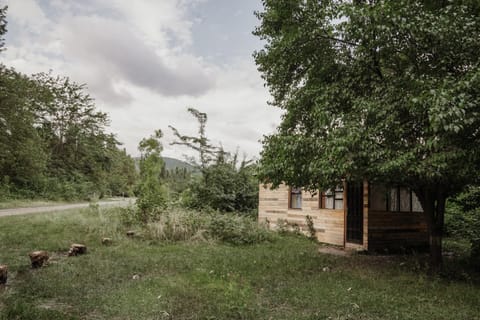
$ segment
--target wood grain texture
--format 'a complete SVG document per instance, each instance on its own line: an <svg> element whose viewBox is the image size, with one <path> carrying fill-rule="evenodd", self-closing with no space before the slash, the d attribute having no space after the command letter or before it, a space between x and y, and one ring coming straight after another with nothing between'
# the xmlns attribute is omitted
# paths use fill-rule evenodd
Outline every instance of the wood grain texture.
<svg viewBox="0 0 480 320"><path fill-rule="evenodd" d="M312 217L317 238L320 242L343 246L344 244L344 210L319 209L319 199L318 194L314 195L308 192L302 192L302 209L291 209L288 207L289 199L289 188L283 184L278 189L271 190L268 185L266 189L262 184L259 189L259 221L263 222L267 221L272 229L277 229L279 220L283 220L293 224L298 225L303 232L308 233L307 222L307 216Z"/></svg>
<svg viewBox="0 0 480 320"><path fill-rule="evenodd" d="M369 250L375 251L388 249L393 250L405 249L418 247L423 248L428 247L428 233L425 213L399 212L369 211Z"/></svg>

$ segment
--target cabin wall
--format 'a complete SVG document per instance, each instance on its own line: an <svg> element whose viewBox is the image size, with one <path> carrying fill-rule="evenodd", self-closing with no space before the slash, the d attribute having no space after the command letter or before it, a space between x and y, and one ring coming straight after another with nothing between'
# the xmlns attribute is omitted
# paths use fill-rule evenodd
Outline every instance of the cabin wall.
<svg viewBox="0 0 480 320"><path fill-rule="evenodd" d="M428 233L426 217L422 211L417 199L413 192L407 193L403 193L399 191L394 194L389 193L395 189L388 188L384 189L382 185L371 185L369 189L370 193L370 203L368 215L368 249L372 251L395 250L413 248L428 248ZM402 203L404 209L400 210L402 207Z"/></svg>
<svg viewBox="0 0 480 320"><path fill-rule="evenodd" d="M368 249L374 251L381 251L386 249L393 250L397 250L411 248L428 248L428 234L426 218L424 213L416 212L396 212L374 211L370 210L368 214Z"/></svg>
<svg viewBox="0 0 480 320"><path fill-rule="evenodd" d="M344 210L319 209L319 199L318 194L313 196L308 192L302 192L302 209L289 209L289 187L285 185L278 186L279 188L272 190L267 186L260 185L259 192L259 222L267 222L272 229L277 229L279 220L298 225L304 233L308 233L306 216L311 216L314 223L317 238L320 242L343 246L344 244Z"/></svg>

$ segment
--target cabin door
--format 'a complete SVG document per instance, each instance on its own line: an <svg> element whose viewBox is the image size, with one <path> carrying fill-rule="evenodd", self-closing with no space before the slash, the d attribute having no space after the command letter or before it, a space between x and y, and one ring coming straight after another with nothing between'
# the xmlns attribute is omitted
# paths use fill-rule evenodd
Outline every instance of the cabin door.
<svg viewBox="0 0 480 320"><path fill-rule="evenodd" d="M363 244L363 182L357 183L347 183L347 217L346 242L352 243Z"/></svg>

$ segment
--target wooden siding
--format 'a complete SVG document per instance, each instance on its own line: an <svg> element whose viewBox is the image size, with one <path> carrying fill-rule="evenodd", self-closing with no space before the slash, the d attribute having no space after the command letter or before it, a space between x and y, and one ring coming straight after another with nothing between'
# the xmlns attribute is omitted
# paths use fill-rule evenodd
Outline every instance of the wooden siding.
<svg viewBox="0 0 480 320"><path fill-rule="evenodd" d="M368 227L369 231L368 236L369 246L369 250L377 251L386 249L397 250L405 248L423 248L428 247L428 235L426 219L424 213L410 212L396 212L374 211L369 211Z"/></svg>
<svg viewBox="0 0 480 320"><path fill-rule="evenodd" d="M263 222L267 221L272 229L276 229L279 220L283 220L293 224L297 224L303 232L308 233L306 216L311 216L314 223L317 238L320 242L344 246L344 210L319 209L319 199L318 194L313 196L308 192L302 192L302 209L289 209L289 186L281 185L278 189L270 190L271 189L260 184L259 197L259 221Z"/></svg>
<svg viewBox="0 0 480 320"><path fill-rule="evenodd" d="M398 212L372 211L369 207L369 187L366 180L363 185L363 216L363 244L347 243L345 230L346 225L347 196L344 192L344 209L335 210L329 209L319 209L319 195L312 196L309 192L302 192L302 209L289 209L289 187L284 185L273 190L260 184L259 197L259 222L267 221L272 229L277 228L279 219L299 226L303 232L308 233L306 219L307 215L312 217L318 241L354 249L364 249L373 251L392 250L397 250L405 248L421 248L428 247L428 235L425 214L416 212Z"/></svg>

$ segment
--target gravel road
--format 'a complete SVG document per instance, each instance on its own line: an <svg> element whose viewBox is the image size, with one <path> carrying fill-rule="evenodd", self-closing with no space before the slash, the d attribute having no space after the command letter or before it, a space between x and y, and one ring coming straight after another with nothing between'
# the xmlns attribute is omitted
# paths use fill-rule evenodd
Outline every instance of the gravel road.
<svg viewBox="0 0 480 320"><path fill-rule="evenodd" d="M34 214L39 213L58 211L62 211L72 209L85 208L89 207L90 203L78 203L74 204L56 205L50 206L32 207L24 208L20 208L4 209L0 210L0 217L18 215ZM118 199L120 200L102 201L96 202L101 206L117 206L124 207L134 203L136 199Z"/></svg>

